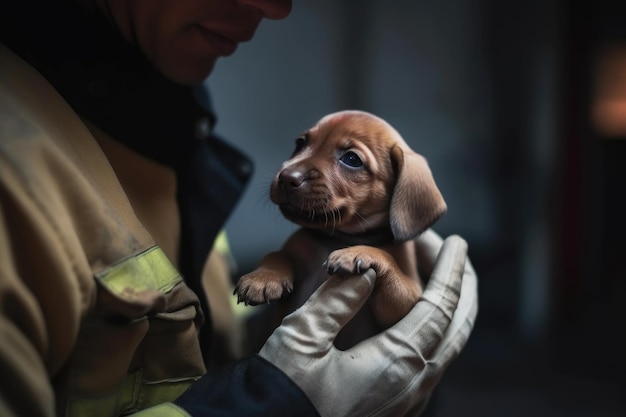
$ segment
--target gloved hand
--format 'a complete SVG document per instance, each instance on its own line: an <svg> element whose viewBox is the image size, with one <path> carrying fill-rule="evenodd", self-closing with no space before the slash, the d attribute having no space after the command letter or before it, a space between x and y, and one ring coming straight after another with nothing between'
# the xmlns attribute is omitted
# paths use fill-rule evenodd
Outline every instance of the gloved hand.
<svg viewBox="0 0 626 417"><path fill-rule="evenodd" d="M333 342L340 329L353 317L366 301L373 287L376 277L372 269L361 275L346 277L332 276L316 291L302 307L284 319L258 354L278 367L300 387L316 407L321 416L396 416L423 409L434 387L447 367L463 348L471 332L477 312L477 280L473 269L466 257L468 244L458 236L449 237L442 243L442 239L432 231L427 231L418 240L418 262L431 274L423 295L409 314L392 327L343 352L335 348Z"/></svg>

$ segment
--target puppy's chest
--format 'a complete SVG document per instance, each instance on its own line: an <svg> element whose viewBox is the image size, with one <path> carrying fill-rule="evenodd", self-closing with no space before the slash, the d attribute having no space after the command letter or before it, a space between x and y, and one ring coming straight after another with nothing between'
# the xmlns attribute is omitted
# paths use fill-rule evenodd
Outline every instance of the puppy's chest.
<svg viewBox="0 0 626 417"><path fill-rule="evenodd" d="M299 289L309 293L316 289L322 283L328 279L329 275L323 267L323 263L327 260L328 256L335 250L347 247L344 243L327 238L320 238L305 231L304 233L299 233L297 247L295 255L295 273L294 278L295 284Z"/></svg>
<svg viewBox="0 0 626 417"><path fill-rule="evenodd" d="M334 251L345 248L363 245L359 243L354 244L306 229L301 229L291 237L287 250L293 262L294 284L298 288L309 294L330 277L323 265L328 259L329 255ZM375 252L367 251L376 257L378 265L389 267L400 273L404 273L407 277L419 280L415 255L414 242L405 242L401 244L383 245L364 245L371 248L376 248ZM388 256L377 256L385 252Z"/></svg>

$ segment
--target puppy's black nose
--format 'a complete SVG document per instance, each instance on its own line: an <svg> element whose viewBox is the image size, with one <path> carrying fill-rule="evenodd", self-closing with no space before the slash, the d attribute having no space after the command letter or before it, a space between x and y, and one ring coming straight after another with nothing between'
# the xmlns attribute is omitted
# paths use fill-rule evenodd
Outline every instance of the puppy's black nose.
<svg viewBox="0 0 626 417"><path fill-rule="evenodd" d="M279 181L282 186L286 191L290 191L301 186L304 182L305 177L303 173L297 169L285 168L279 175Z"/></svg>

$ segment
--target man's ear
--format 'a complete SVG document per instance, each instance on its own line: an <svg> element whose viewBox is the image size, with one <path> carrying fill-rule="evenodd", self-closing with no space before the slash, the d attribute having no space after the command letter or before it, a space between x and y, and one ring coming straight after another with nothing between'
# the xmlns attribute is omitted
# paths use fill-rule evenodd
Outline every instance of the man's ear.
<svg viewBox="0 0 626 417"><path fill-rule="evenodd" d="M396 173L396 181L391 199L390 214L390 223L392 232L396 241L406 241L416 237L433 224L446 212L447 206L439 190L436 185L432 174L424 157L408 149L404 149L396 145L391 149L390 154Z"/></svg>

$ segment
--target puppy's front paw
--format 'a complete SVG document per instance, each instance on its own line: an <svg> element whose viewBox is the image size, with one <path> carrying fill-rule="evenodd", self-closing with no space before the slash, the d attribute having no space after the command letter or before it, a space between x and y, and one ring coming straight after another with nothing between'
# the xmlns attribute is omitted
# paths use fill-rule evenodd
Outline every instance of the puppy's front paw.
<svg viewBox="0 0 626 417"><path fill-rule="evenodd" d="M269 271L263 271L257 270L249 273L240 278L233 293L238 296L238 303L244 302L247 305L257 305L271 302L280 299L286 293L291 293L293 289L290 279L283 279L278 275Z"/></svg>
<svg viewBox="0 0 626 417"><path fill-rule="evenodd" d="M329 275L337 274L342 275L347 275L362 274L370 268L374 267L374 260L359 246L354 246L333 251L323 265Z"/></svg>

